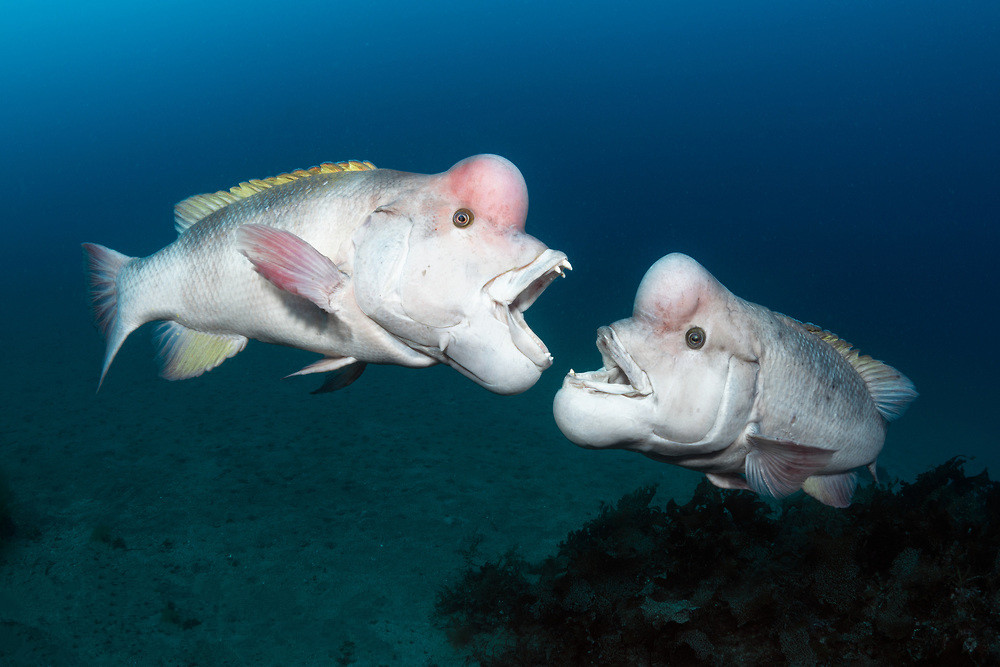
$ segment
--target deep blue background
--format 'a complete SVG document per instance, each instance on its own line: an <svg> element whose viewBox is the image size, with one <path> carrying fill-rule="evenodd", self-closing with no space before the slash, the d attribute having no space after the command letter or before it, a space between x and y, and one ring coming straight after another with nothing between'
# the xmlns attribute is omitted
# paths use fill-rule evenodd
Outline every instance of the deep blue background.
<svg viewBox="0 0 1000 667"><path fill-rule="evenodd" d="M172 204L189 195L329 160L357 158L400 170L434 173L471 154L493 151L514 160L527 178L531 199L528 230L569 255L576 271L548 291L528 317L558 358L530 400L547 401L567 367L592 368L599 362L592 343L596 326L627 315L637 282L653 260L675 249L693 255L738 295L832 330L912 376L923 396L891 432L890 447L936 461L960 452L998 461L991 416L997 410L997 263L1000 210L1000 6L995 2L906 1L894 2L501 3L429 2L170 3L169 9L146 8L140 3L21 3L5 10L0 29L0 181L3 185L4 392L16 392L30 377L96 384L103 348L88 320L79 242L93 240L132 255L146 255L173 240Z"/></svg>

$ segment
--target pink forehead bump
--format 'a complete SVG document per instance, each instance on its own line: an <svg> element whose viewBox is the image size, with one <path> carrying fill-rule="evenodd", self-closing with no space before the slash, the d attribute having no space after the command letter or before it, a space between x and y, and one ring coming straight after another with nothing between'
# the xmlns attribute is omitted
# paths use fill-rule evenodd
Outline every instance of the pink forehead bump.
<svg viewBox="0 0 1000 667"><path fill-rule="evenodd" d="M687 256L680 253L672 253L657 261L646 273L637 291L634 307L634 316L652 320L657 324L669 330L685 326L688 320L694 316L702 302L711 298L714 279L699 263Z"/></svg>
<svg viewBox="0 0 1000 667"><path fill-rule="evenodd" d="M516 166L504 158L496 155L486 154L465 158L443 174L447 188L456 199L472 210L477 218L485 218L498 227L523 230L527 214L528 196L526 184L522 175Z"/></svg>

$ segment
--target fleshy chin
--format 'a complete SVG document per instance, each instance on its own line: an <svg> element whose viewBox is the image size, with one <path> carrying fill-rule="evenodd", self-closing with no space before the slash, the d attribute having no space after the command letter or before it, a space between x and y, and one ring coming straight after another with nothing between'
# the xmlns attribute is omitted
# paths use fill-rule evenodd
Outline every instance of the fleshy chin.
<svg viewBox="0 0 1000 667"><path fill-rule="evenodd" d="M641 440L641 420L634 399L619 395L592 392L566 380L554 398L553 413L557 425L564 435L575 444L587 448L595 449L615 447L620 448Z"/></svg>
<svg viewBox="0 0 1000 667"><path fill-rule="evenodd" d="M483 345L474 350L460 343L453 343L448 349L446 363L490 391L502 395L512 395L521 393L532 387L538 380L542 372L548 365L541 367L520 351L509 339L495 345Z"/></svg>

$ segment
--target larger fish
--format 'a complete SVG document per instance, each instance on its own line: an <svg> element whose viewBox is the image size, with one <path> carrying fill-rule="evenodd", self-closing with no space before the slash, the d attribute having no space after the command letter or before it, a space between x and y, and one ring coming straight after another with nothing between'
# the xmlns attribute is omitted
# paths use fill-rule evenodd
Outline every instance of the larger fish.
<svg viewBox="0 0 1000 667"><path fill-rule="evenodd" d="M376 168L369 162L341 162L241 184L228 191L190 197L174 207L178 240L146 258L132 258L95 244L83 244L90 262L92 288L98 320L108 339L101 380L128 334L148 321L165 320L160 341L166 379L193 378L241 351L250 338L320 353L324 358L295 374L336 371L323 387L328 391L351 383L369 362L422 368L442 361L496 394L514 394L530 388L552 361L546 347L524 322L523 313L549 284L569 266L565 256L525 233L528 189L515 165L496 155L480 155L463 160L441 175L422 175Z"/></svg>
<svg viewBox="0 0 1000 667"><path fill-rule="evenodd" d="M598 371L568 374L555 398L554 413L558 426L573 443L590 448L624 447L655 459L704 472L719 487L749 489L766 496L784 497L801 488L827 505L848 506L857 483L857 469L867 466L873 471L884 442L887 422L899 417L917 394L911 382L895 369L858 353L834 335L736 297L691 257L673 253L657 261L644 276L635 299L633 316L599 329L597 343L605 365Z"/></svg>

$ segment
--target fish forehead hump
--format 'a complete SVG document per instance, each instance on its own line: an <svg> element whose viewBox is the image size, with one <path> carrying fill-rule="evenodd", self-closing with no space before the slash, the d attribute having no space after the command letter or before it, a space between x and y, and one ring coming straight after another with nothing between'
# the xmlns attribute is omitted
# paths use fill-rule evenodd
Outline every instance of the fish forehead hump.
<svg viewBox="0 0 1000 667"><path fill-rule="evenodd" d="M441 176L449 196L473 209L475 215L484 217L500 228L512 231L524 231L528 207L528 193L526 183L519 169L511 162L500 156L488 154L471 156L457 163Z"/></svg>
<svg viewBox="0 0 1000 667"><path fill-rule="evenodd" d="M633 310L634 316L655 323L660 329L669 331L684 327L695 314L705 309L717 307L725 302L731 295L704 267L691 257L680 253L672 253L657 261L646 273L638 287Z"/></svg>

